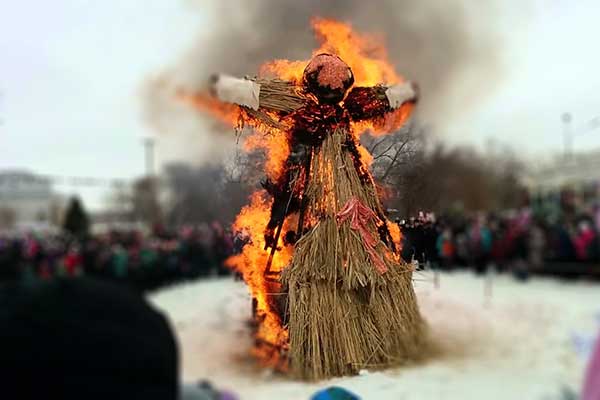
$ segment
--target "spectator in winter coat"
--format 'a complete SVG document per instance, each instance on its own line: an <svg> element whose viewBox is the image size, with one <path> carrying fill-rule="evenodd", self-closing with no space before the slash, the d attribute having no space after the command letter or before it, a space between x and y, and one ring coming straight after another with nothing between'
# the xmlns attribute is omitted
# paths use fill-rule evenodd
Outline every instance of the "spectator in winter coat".
<svg viewBox="0 0 600 400"><path fill-rule="evenodd" d="M492 246L492 238L490 229L487 226L485 219L483 215L479 215L471 225L467 232L469 249L472 263L473 263L477 272L480 273L484 272L486 265L489 260L489 257Z"/></svg>
<svg viewBox="0 0 600 400"><path fill-rule="evenodd" d="M80 273L81 266L82 262L82 259L78 249L73 246L72 245L64 259L64 264L66 271L68 277L73 277Z"/></svg>
<svg viewBox="0 0 600 400"><path fill-rule="evenodd" d="M587 367L583 390L581 400L600 400L600 333L596 342L595 348L590 359L590 361Z"/></svg>
<svg viewBox="0 0 600 400"><path fill-rule="evenodd" d="M454 256L455 250L452 233L451 229L445 228L439 236L437 240L436 246L439 258L441 261L443 267L447 269L451 267L454 260Z"/></svg>
<svg viewBox="0 0 600 400"><path fill-rule="evenodd" d="M112 264L114 276L117 278L123 279L127 277L128 269L128 254L126 250L120 245L113 246L112 257Z"/></svg>
<svg viewBox="0 0 600 400"><path fill-rule="evenodd" d="M594 241L595 237L595 233L593 229L591 224L587 221L581 221L578 226L578 232L573 242L577 258L580 261L587 261L589 258L589 249Z"/></svg>
<svg viewBox="0 0 600 400"><path fill-rule="evenodd" d="M176 400L178 396L178 356L175 338L165 318L141 297L123 288L102 282L79 278L75 279L60 279L28 285L12 284L0 286L0 343L2 387L0 391L3 399L35 400L44 399L128 400L137 399Z"/></svg>

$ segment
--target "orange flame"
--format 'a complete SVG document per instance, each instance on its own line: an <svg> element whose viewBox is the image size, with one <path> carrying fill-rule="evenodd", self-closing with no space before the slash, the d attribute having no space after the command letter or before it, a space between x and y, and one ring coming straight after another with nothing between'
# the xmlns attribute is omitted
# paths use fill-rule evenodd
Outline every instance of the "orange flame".
<svg viewBox="0 0 600 400"><path fill-rule="evenodd" d="M265 250L264 228L270 216L270 209L272 201L267 200L267 193L261 190L252 194L250 204L242 209L233 225L235 231L246 233L250 239L249 243L244 246L242 254L232 256L226 261L226 265L242 273L244 280L248 285L253 297L256 301L256 309L257 317L262 320L257 332L257 338L278 347L285 348L287 341L287 332L282 326L282 322L269 300L270 287L265 277L265 273L269 252ZM278 243L279 251L275 252L271 267L272 273L279 273L288 263L291 259L293 251L291 246L285 246L281 238ZM275 366L280 360L267 352L257 355L266 365ZM255 348L256 352L260 352L260 348Z"/></svg>
<svg viewBox="0 0 600 400"><path fill-rule="evenodd" d="M382 136L398 130L403 126L410 116L414 108L414 103L404 103L401 107L386 115L378 120L369 120L358 122L351 122L352 130L356 137L360 137L360 135L367 132L375 136Z"/></svg>
<svg viewBox="0 0 600 400"><path fill-rule="evenodd" d="M252 194L250 204L242 209L233 226L234 230L248 234L249 243L244 246L242 253L226 260L228 266L242 273L256 302L257 317L261 320L256 338L282 349L286 348L288 333L272 303L270 296L273 286L264 275L270 250L265 250L264 228L270 217L271 201L264 190ZM356 86L390 85L403 82L403 78L397 74L388 59L388 54L379 37L355 33L349 24L328 19L314 18L311 23L320 44L318 49L313 51L312 56L322 53L336 54L349 65L354 74ZM259 149L266 151L266 174L273 179L279 177L285 167L285 162L290 150L285 132L269 127L250 117L240 107L219 103L208 96L200 95L188 96L182 95L184 99L203 111L208 111L225 123L240 127L240 121L248 121L255 129L254 133L245 139L244 148L248 151ZM397 130L408 118L413 108L412 104L406 104L378 121L352 123L351 127L357 140L360 134L367 131L377 135ZM258 75L278 78L301 84L304 69L309 61L274 60L263 64ZM285 245L280 237L270 270L274 272L282 271L291 259L294 247ZM267 353L257 346L254 350L264 363L274 366L280 361L279 357ZM370 165L372 157L366 149L358 145L364 169ZM399 245L401 237L397 224L388 223L393 240ZM284 224L284 231L296 228L289 217Z"/></svg>
<svg viewBox="0 0 600 400"><path fill-rule="evenodd" d="M198 109L211 114L211 115L227 125L236 126L238 125L242 112L241 108L233 104L222 103L217 99L211 96L202 94L192 94L181 91L177 94L178 98Z"/></svg>
<svg viewBox="0 0 600 400"><path fill-rule="evenodd" d="M246 138L244 145L244 149L249 152L255 150L262 149L266 152L265 171L268 177L275 181L283 171L285 163L290 151L289 144L285 134L280 133L278 134L255 134Z"/></svg>
<svg viewBox="0 0 600 400"><path fill-rule="evenodd" d="M320 43L320 47L312 52L312 56L322 53L328 53L337 55L350 66L354 74L356 86L373 86L379 84L394 84L404 81L395 71L388 58L387 52L380 38L375 35L361 34L354 32L351 25L331 19L313 18L311 24ZM304 69L310 60L297 61L281 60L275 60L264 64L260 69L261 75L273 75L279 78L296 82L301 82Z"/></svg>
<svg viewBox="0 0 600 400"><path fill-rule="evenodd" d="M387 221L387 225L397 250L400 251L402 248L402 235L399 225L391 221Z"/></svg>
<svg viewBox="0 0 600 400"><path fill-rule="evenodd" d="M349 24L330 19L318 18L313 18L311 24L320 43L320 47L312 52L312 56L322 53L329 53L337 55L352 69L355 79L355 86L374 86L380 84L390 85L404 82L404 80L395 70L389 59L386 49L378 35L360 34L354 31ZM407 121L415 105L408 103L377 121L352 122L352 130L358 138L361 134L369 132L377 137L397 130ZM259 74L263 76L271 76L301 84L304 69L310 60L292 61L283 59L268 62L262 65Z"/></svg>

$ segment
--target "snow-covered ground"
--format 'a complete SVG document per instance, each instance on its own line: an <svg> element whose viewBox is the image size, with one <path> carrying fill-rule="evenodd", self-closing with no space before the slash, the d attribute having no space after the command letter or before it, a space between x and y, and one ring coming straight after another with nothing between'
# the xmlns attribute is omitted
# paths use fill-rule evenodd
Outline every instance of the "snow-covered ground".
<svg viewBox="0 0 600 400"><path fill-rule="evenodd" d="M243 283L227 279L206 281L174 287L151 296L152 302L169 316L178 335L182 360L183 381L189 382L205 378L210 380L218 387L234 390L243 399L308 399L318 389L334 385L345 387L366 399L503 399L559 399L565 387L576 392L580 390L585 364L593 339L600 327L600 283L568 282L545 278L535 278L526 283L518 282L509 276L478 277L468 272L441 274L439 289L434 288L432 274L426 272L415 275L415 287L423 315L428 320L432 334L445 350L444 355L421 365L380 372L368 372L360 376L339 378L311 384L291 380L256 368L248 355L251 340L245 324L250 312L250 298Z"/></svg>

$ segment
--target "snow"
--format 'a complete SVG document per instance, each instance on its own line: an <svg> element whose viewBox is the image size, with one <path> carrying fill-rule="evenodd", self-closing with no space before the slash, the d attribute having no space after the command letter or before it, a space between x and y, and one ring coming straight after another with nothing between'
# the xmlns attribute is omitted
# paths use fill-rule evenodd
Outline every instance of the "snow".
<svg viewBox="0 0 600 400"><path fill-rule="evenodd" d="M566 282L549 278L534 278L524 284L507 275L479 277L469 272L446 273L441 275L439 288L434 287L432 273L415 274L415 287L422 313L428 322L434 339L443 349L443 354L420 365L384 371L362 371L360 375L315 383L298 382L256 367L248 355L252 340L245 325L250 313L250 297L244 284L230 279L203 281L169 288L153 295L150 300L169 317L178 337L182 360L182 379L186 382L208 379L219 388L234 390L243 399L307 399L319 389L334 385L349 389L364 399L559 399L563 390L580 391L586 362L594 337L600 328L600 282Z"/></svg>

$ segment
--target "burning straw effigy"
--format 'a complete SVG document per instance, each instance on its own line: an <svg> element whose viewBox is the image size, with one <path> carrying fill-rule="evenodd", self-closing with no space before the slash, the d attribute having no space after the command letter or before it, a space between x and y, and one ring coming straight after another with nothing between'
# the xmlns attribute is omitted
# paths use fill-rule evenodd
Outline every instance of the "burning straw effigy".
<svg viewBox="0 0 600 400"><path fill-rule="evenodd" d="M368 164L368 156L358 142L358 130L396 130L405 121L417 100L417 87L397 76L389 67L365 53L359 39L353 54L335 40L338 31L351 28L335 21L317 20L315 26L324 43L299 73L298 63L270 64L278 78L241 79L222 75L213 78L210 99L203 95L183 95L202 109L216 109L214 102L233 105L220 107L221 116L232 122L249 124L268 134L263 136L269 157L263 190L253 195L252 203L240 213L234 228L249 230L251 237L242 254L229 262L242 272L251 289L255 302L257 326L255 353L266 363L291 373L294 377L311 380L358 373L361 369L389 367L420 358L426 346L426 327L419 313L412 283L413 268L399 257L400 233L386 220ZM365 64L381 72L375 76L389 80L368 86ZM346 56L352 60L353 69L343 60ZM353 41L351 30L344 40ZM355 78L354 68L360 72L359 80Z"/></svg>

